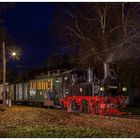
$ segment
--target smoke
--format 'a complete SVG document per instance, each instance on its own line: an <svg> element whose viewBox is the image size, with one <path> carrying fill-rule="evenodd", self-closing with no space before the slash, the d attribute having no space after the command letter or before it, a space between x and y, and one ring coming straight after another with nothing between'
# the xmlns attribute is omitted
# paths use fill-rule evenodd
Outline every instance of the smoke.
<svg viewBox="0 0 140 140"><path fill-rule="evenodd" d="M140 47L139 45L140 43L132 43L131 41L131 44L129 43L117 45L113 47L112 48L110 51L108 56L106 60L104 61L107 63L130 63L128 64L136 63L140 63Z"/></svg>

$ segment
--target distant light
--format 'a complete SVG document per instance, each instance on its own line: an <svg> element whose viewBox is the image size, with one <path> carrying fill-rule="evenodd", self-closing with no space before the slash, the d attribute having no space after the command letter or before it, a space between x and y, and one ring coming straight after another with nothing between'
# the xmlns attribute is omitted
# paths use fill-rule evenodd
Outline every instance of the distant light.
<svg viewBox="0 0 140 140"><path fill-rule="evenodd" d="M57 84L59 81L60 80L56 80Z"/></svg>

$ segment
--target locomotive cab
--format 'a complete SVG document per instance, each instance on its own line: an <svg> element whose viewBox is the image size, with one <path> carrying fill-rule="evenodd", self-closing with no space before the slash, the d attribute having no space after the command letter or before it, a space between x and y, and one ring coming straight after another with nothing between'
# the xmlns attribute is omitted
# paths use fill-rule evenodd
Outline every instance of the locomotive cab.
<svg viewBox="0 0 140 140"><path fill-rule="evenodd" d="M62 74L62 97L64 97L72 95L81 95L81 96L85 94L86 92L84 91L88 88L85 86L86 78L86 72L82 70L72 69L74 70L71 70L67 71Z"/></svg>

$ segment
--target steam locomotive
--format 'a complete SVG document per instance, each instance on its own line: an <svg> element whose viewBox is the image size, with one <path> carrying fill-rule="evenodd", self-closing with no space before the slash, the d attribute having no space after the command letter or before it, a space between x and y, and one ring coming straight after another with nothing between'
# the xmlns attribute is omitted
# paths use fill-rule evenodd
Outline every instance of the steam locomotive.
<svg viewBox="0 0 140 140"><path fill-rule="evenodd" d="M70 112L76 111L81 112L86 112L96 114L123 114L120 109L126 107L126 104L127 96L124 95L127 91L127 87L124 87L117 77L113 71L114 70L109 69L109 65L104 63L104 67L105 75L103 79L97 79L96 74L93 69L90 68L86 71L74 69L63 73L62 86L63 92L62 90L63 96L60 101L62 106L68 110Z"/></svg>

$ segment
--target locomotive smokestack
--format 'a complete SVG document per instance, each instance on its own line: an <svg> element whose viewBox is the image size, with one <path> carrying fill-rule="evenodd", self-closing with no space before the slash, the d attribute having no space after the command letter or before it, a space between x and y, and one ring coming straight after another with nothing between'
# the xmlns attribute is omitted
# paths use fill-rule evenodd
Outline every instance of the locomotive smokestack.
<svg viewBox="0 0 140 140"><path fill-rule="evenodd" d="M93 82L93 69L89 68L87 71L87 82Z"/></svg>
<svg viewBox="0 0 140 140"><path fill-rule="evenodd" d="M109 63L104 62L104 78L108 78L107 77L109 73Z"/></svg>

